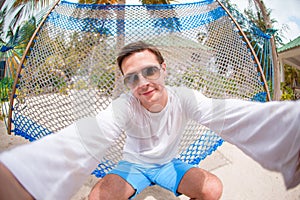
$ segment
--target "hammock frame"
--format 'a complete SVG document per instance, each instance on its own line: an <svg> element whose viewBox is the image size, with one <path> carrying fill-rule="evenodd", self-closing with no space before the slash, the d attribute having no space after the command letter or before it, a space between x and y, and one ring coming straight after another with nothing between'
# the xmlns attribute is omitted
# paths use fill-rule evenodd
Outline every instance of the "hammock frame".
<svg viewBox="0 0 300 200"><path fill-rule="evenodd" d="M101 82L94 83L89 81L100 74L94 72L95 67L106 74L107 67L112 68L116 64L110 61L115 56L116 50L125 44L125 39L131 41L139 38L155 45L166 53L165 58L170 69L168 77L171 77L171 85L187 84L187 86L198 90L207 89L209 95L216 97L234 97L257 101L270 100L270 95L261 64L251 44L240 26L224 5L218 0L209 0L191 5L184 4L176 6L163 5L159 7L142 5L139 10L128 8L128 14L136 20L136 16L146 20L155 20L148 23L144 22L140 24L130 18L126 21L129 28L125 31L125 5L109 5L109 9L104 6L75 4L64 2L55 9L61 0L58 0L47 13L30 39L19 65L10 98L8 118L8 134L14 133L32 141L41 137L55 132L69 123L89 113L94 114L105 107L110 100L119 95L120 90L124 90L124 86L120 82L120 72L116 68L109 81L114 81L114 84ZM180 160L196 165L220 146L224 140L211 131L191 123L187 127L183 135L179 151ZM73 84L65 80L69 94L65 95L58 92L57 88L51 89L53 81L53 73L62 72L63 67L74 71L69 73L69 77L83 76L77 80L84 80L84 74L89 80L83 84L93 84L83 89L74 89ZM94 174L98 177L102 177L115 166L116 161L120 158L126 135L122 132L114 148L109 149ZM105 28L115 30L106 44L110 45L107 52L106 46L100 43ZM208 42L195 41L195 33L200 33L208 34ZM186 17L190 20L189 9L197 9L196 22L191 21L186 22ZM160 23L157 30L157 20L168 25L169 20L176 25L170 29L164 29ZM75 53L69 55L69 51L63 47L76 44ZM81 37L75 38L81 48L77 48L77 43L72 43L73 34L77 34ZM73 59L68 60L70 55L81 60L71 65ZM182 29L177 15L183 14ZM115 91L101 91L113 85ZM136 33L138 24L146 29ZM39 77L38 82L29 83L34 79L30 77ZM60 111L61 101L65 104L69 104ZM96 26L108 21L104 28ZM117 18L112 18L105 13L110 9L110 14ZM138 12L145 12L150 16L146 17ZM153 31L160 31L153 39ZM169 56L175 48L179 51ZM50 37L54 38L55 43L50 42ZM81 69L90 71L82 74ZM94 99L85 101L85 97ZM63 59L57 64L56 59ZM91 39L88 43L84 38ZM222 37L223 33L229 37ZM217 84L212 87L208 84ZM12 130L13 123L16 129ZM50 110L55 108L55 113ZM99 14L97 8L101 9ZM63 9L67 10L65 15ZM86 52L84 48L90 49ZM224 42L230 46L225 46ZM227 77L227 73L232 74ZM96 90L101 90L99 94ZM79 101L75 98L79 96ZM42 28L45 23L45 29ZM223 49L229 47L229 50ZM59 16L59 20L55 17ZM45 20L49 17L49 21Z"/></svg>
<svg viewBox="0 0 300 200"><path fill-rule="evenodd" d="M26 57L28 54L36 36L39 31L49 15L52 11L58 4L61 0L57 0L49 10L42 20L33 34L25 50L17 70L16 77L14 81L12 91L12 95L10 96L9 105L13 105L14 103L14 99L19 76L22 70L24 61L25 61ZM265 76L258 58L251 44L246 35L238 23L234 18L229 11L220 0L216 0L219 4L225 11L239 30L242 36L251 52L254 57L254 60L257 65L257 68L261 75L262 81L263 81L265 90L267 94L266 99L267 97L267 101L271 100L270 94ZM9 106L8 119L8 123L7 128L8 134L11 134L12 128L12 118L13 106Z"/></svg>

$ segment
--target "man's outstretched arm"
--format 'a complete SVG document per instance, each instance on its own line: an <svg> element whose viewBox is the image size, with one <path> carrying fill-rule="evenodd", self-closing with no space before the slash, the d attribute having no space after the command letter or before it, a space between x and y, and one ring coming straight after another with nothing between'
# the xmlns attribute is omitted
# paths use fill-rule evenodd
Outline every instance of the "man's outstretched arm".
<svg viewBox="0 0 300 200"><path fill-rule="evenodd" d="M2 191L9 190L9 192L14 192L14 189L4 185L15 184L19 182L32 196L35 199L51 200L53 199L68 200L77 192L87 178L97 166L104 155L106 150L114 140L114 134L113 126L104 126L108 123L103 122L104 120L98 121L93 117L82 119L54 134L49 135L39 140L13 148L0 154L0 160L7 169L3 168L3 175L7 176L5 180L1 178L1 183L0 187ZM105 119L104 116L100 116L99 119ZM16 176L16 180L11 178ZM99 127L108 128L103 129Z"/></svg>
<svg viewBox="0 0 300 200"><path fill-rule="evenodd" d="M186 95L182 97L184 104L189 109L188 112L194 120L209 128L218 134L226 141L236 146L253 159L265 168L271 170L281 172L284 178L285 182L287 188L293 188L300 183L300 172L299 167L300 161L299 157L300 147L300 128L299 124L300 118L300 101L276 101L263 103L233 99L214 99L206 97L198 91L185 90Z"/></svg>

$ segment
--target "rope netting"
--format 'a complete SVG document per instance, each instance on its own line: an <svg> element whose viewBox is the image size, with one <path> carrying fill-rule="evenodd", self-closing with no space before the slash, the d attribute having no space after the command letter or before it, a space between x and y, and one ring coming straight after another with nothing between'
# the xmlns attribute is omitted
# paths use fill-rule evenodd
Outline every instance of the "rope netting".
<svg viewBox="0 0 300 200"><path fill-rule="evenodd" d="M113 99L117 97L123 92L127 92L122 82L122 77L116 63L116 54L124 44L141 40L157 46L164 56L168 69L167 85L176 86L185 86L201 91L207 96L217 98L237 98L246 100L265 101L267 93L264 88L263 74L258 71L257 63L253 60L254 56L248 47L238 28L218 2L208 0L195 3L164 5L86 5L66 2L62 1L54 7L37 33L24 61L16 82L14 97L12 105L12 130L16 135L20 135L32 141L58 131L83 117L94 116L109 105ZM181 141L179 156L182 160L193 164L197 164L222 144L222 139L217 135L205 127L191 121L186 128ZM114 145L110 148L94 173L98 177L104 176L122 157L122 150L126 137L126 133L121 133L119 138Z"/></svg>
<svg viewBox="0 0 300 200"><path fill-rule="evenodd" d="M274 33L275 33L273 29L269 30L266 30L266 34L256 26L253 22L248 19L242 14L239 12L226 1L223 1L223 5L224 4L226 8L228 8L233 17L237 22L247 37L247 38L251 44L260 63L262 68L263 73L267 82L270 93L271 96L273 92L274 80L274 70L273 63L272 48L271 44L270 39Z"/></svg>

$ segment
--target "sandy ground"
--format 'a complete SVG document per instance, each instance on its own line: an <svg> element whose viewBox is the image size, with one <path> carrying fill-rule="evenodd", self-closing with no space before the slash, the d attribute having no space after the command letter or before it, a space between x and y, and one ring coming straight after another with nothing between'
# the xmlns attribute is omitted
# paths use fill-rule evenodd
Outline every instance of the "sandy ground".
<svg viewBox="0 0 300 200"><path fill-rule="evenodd" d="M293 189L287 191L284 186L282 178L280 174L263 169L260 165L247 156L237 148L225 142L217 151L200 163L200 167L201 167L217 175L222 180L224 187L223 194L221 200L300 200L300 185ZM190 199L185 196L175 197L172 193L157 186L153 186L148 188L138 195L135 199L140 200L185 200ZM21 144L29 142L21 137L7 134L6 129L3 122L0 122L0 152ZM92 186L97 182L97 178L90 176L80 190L75 194L71 200L87 200L87 196Z"/></svg>

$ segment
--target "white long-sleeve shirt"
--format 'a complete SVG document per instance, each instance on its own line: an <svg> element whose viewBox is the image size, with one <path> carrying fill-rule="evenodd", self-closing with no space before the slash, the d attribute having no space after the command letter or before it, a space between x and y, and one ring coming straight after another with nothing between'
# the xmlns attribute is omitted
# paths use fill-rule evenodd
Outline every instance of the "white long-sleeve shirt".
<svg viewBox="0 0 300 200"><path fill-rule="evenodd" d="M107 149L123 130L127 136L123 154L125 160L137 163L165 163L177 156L179 145L186 123L190 120L194 120L216 132L225 140L237 146L267 169L278 171L282 173L287 187L291 187L300 182L300 173L296 172L296 166L299 161L300 139L300 102L275 102L261 103L229 99L211 99L196 91L181 87L167 87L168 95L168 102L165 108L159 113L151 113L142 107L139 102L130 94L125 94L114 100L106 110L102 111L94 118L88 118L80 120L56 134L51 135L30 144L18 147L10 151L0 154L0 160L7 166L30 193L37 199L68 199L79 188L86 178L96 167Z"/></svg>

